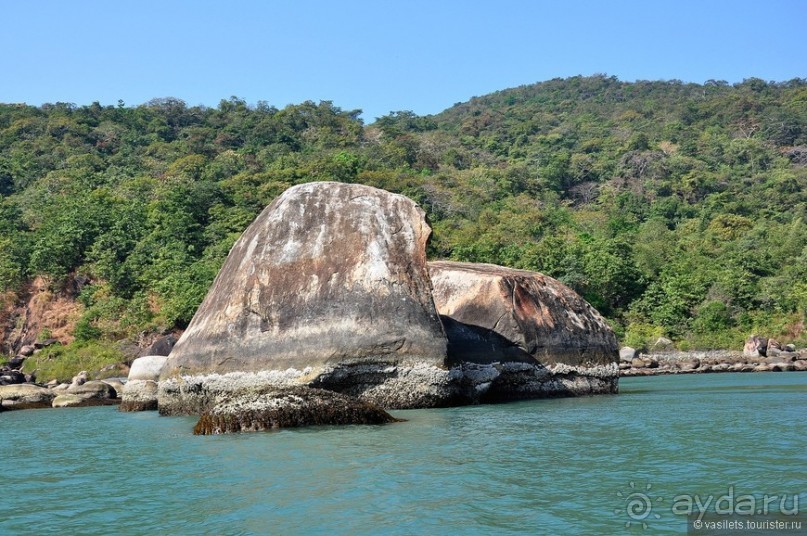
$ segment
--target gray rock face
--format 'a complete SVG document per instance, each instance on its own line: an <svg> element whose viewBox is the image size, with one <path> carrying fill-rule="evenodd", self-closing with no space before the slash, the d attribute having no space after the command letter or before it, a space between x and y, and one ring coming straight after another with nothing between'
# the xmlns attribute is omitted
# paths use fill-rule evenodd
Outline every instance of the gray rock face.
<svg viewBox="0 0 807 536"><path fill-rule="evenodd" d="M237 241L201 306L172 351L160 377L159 406L162 413L201 413L221 393L251 385L314 385L335 390L346 388L368 400L382 400L387 407L431 406L447 397L442 386L450 372L446 368L446 339L432 300L424 249L431 231L420 208L407 198L370 187L335 183L310 183L290 188L265 209ZM418 376L417 389L412 389L411 376ZM436 386L427 382L434 375Z"/></svg>
<svg viewBox="0 0 807 536"><path fill-rule="evenodd" d="M336 392L302 387L274 390L265 393L238 397L220 403L203 413L194 429L194 434L201 435L258 431L270 429L320 425L367 424L384 424L398 421L384 410L372 404Z"/></svg>
<svg viewBox="0 0 807 536"><path fill-rule="evenodd" d="M472 365L484 366L509 363L508 367L496 367L498 375L474 387L480 400L590 393L616 392L618 381L618 345L614 333L596 310L570 289L556 280L538 273L512 269L494 265L447 262L429 262L435 304L444 324L448 342L448 359L451 364L461 363L466 371Z"/></svg>
<svg viewBox="0 0 807 536"><path fill-rule="evenodd" d="M153 343L140 354L141 357L146 356L168 356L174 345L176 344L177 340L173 334L169 334L167 335L158 337Z"/></svg>
<svg viewBox="0 0 807 536"><path fill-rule="evenodd" d="M619 352L620 361L629 362L638 357L639 353L636 349L627 346L620 349Z"/></svg>
<svg viewBox="0 0 807 536"><path fill-rule="evenodd" d="M52 400L55 396L53 392L47 388L32 384L24 384L6 385L0 386L0 410L30 409L33 408L44 408L51 407Z"/></svg>

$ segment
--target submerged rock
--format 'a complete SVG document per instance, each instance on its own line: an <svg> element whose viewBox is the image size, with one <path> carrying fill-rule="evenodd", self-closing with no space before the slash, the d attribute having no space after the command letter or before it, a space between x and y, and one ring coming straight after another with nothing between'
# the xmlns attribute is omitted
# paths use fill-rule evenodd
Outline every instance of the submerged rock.
<svg viewBox="0 0 807 536"><path fill-rule="evenodd" d="M291 388L239 396L220 402L202 414L194 429L194 434L200 435L258 431L272 429L318 425L383 424L399 421L382 409L370 403L331 391L301 387Z"/></svg>
<svg viewBox="0 0 807 536"><path fill-rule="evenodd" d="M186 331L174 347L160 376L159 403L161 413L199 413L228 393L263 385L312 385L355 395L388 407L424 407L448 404L458 388L446 366L446 339L433 303L424 247L431 232L421 208L405 197L366 186L324 182L299 185L287 190L261 213L234 245L226 261Z"/></svg>
<svg viewBox="0 0 807 536"><path fill-rule="evenodd" d="M617 392L619 351L615 335L600 314L576 293L556 280L538 273L487 264L476 264L440 261L429 263L435 304L443 322L448 340L448 359L450 364L460 364L464 372L464 381L473 385L472 399L482 401L521 398ZM489 377L481 381L474 380L473 368Z"/></svg>

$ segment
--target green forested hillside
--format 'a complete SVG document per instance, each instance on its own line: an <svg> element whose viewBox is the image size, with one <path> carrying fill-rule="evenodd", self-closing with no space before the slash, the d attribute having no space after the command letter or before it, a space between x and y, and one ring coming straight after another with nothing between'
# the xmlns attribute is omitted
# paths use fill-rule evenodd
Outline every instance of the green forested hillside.
<svg viewBox="0 0 807 536"><path fill-rule="evenodd" d="M30 280L42 275L54 290L75 288L81 305L73 347L110 345L145 331L185 326L236 238L266 204L290 185L317 180L359 182L406 194L424 206L434 228L431 257L494 263L542 271L569 284L604 313L627 342L639 345L664 333L684 348L737 346L745 335L757 330L787 340L803 340L807 296L807 80L776 83L753 79L741 83L621 82L610 76L561 79L499 92L459 104L433 117L396 112L363 126L358 111L343 111L329 102L304 103L279 110L263 102L253 107L234 97L213 108L191 107L176 99L158 99L140 106L0 105L0 290L7 305L23 297Z"/></svg>

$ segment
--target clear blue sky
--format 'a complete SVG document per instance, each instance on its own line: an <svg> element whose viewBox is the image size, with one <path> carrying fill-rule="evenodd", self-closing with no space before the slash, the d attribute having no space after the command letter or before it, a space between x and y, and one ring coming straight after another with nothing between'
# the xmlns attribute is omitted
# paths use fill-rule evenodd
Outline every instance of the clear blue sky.
<svg viewBox="0 0 807 536"><path fill-rule="evenodd" d="M411 110L419 114L436 113L458 102L497 90L559 77L605 73L626 80L676 79L701 83L709 79L737 82L750 77L781 81L807 77L807 0L598 0L492 0L487 2L443 0L296 1L46 0L0 0L3 23L0 33L0 102L68 102L137 105L156 97L177 97L192 105L216 106L221 99L237 96L254 105L260 99L278 107L307 100L330 100L344 109L363 108L366 123L393 110Z"/></svg>

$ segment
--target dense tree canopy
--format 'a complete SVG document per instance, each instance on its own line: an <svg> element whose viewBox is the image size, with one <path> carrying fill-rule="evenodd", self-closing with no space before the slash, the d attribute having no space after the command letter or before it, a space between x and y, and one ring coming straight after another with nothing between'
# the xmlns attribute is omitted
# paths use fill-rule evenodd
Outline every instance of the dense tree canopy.
<svg viewBox="0 0 807 536"><path fill-rule="evenodd" d="M56 289L78 275L90 278L79 297L84 309L75 333L79 340L116 340L144 331L183 326L188 322L235 239L264 206L287 187L307 181L330 180L368 184L410 196L426 209L434 229L430 256L500 264L545 272L569 284L603 312L626 340L641 345L662 333L689 347L731 346L755 329L791 340L804 337L807 285L807 80L772 83L753 78L740 83L622 82L612 77L596 76L553 80L474 98L434 116L421 117L408 111L394 112L365 127L355 111L344 111L329 102L308 102L279 109L262 102L252 107L235 96L214 108L192 107L174 98L155 99L141 106L0 105L0 291L21 292L34 276L46 276Z"/></svg>

